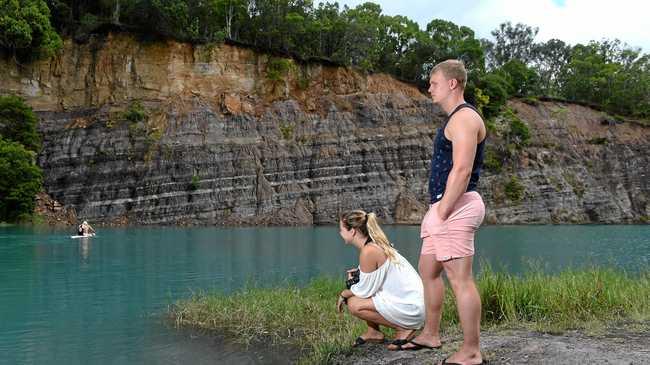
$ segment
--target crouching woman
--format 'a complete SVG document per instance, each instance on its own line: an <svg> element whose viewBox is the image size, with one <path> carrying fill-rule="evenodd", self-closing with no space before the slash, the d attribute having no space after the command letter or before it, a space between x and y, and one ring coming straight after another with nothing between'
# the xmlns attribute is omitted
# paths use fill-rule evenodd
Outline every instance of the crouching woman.
<svg viewBox="0 0 650 365"><path fill-rule="evenodd" d="M425 319L425 309L422 283L419 275L409 262L397 252L377 223L376 214L355 210L342 214L340 222L340 234L346 244L350 244L359 250L359 267L358 282L340 293L337 304L337 309L340 313L346 303L350 314L365 321L368 326L367 331L355 340L355 347L368 342L384 342L384 335L379 326L395 328L395 338L388 346L388 350L400 350L413 337L415 330L421 328Z"/></svg>

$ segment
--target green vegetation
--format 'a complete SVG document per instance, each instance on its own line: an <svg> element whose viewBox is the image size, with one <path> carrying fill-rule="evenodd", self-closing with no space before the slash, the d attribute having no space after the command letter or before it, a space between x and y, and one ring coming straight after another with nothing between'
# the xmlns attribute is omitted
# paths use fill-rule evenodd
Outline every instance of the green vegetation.
<svg viewBox="0 0 650 365"><path fill-rule="evenodd" d="M129 106L128 110L124 114L125 119L132 123L136 123L143 122L147 120L148 116L147 112L139 101L133 101Z"/></svg>
<svg viewBox="0 0 650 365"><path fill-rule="evenodd" d="M27 221L32 217L35 205L35 196L41 190L42 184L42 173L39 167L35 163L36 154L32 151L27 150L23 145L17 142L8 141L0 138L0 221L14 222Z"/></svg>
<svg viewBox="0 0 650 365"><path fill-rule="evenodd" d="M36 164L36 156L41 147L41 138L37 131L37 119L31 108L25 104L23 100L15 96L0 96L0 221L14 222L31 220L35 204L35 197L42 187L42 171Z"/></svg>
<svg viewBox="0 0 650 365"><path fill-rule="evenodd" d="M191 191L194 191L198 189L200 183L200 179L199 178L197 175L193 175L190 183L189 188Z"/></svg>
<svg viewBox="0 0 650 365"><path fill-rule="evenodd" d="M524 195L524 186L522 185L517 177L513 175L510 179L505 185L505 193L508 199L514 202L518 202L521 201Z"/></svg>
<svg viewBox="0 0 650 365"><path fill-rule="evenodd" d="M523 98L522 101L527 104L533 106L538 106L539 104L539 100L538 98L533 96L528 96L530 97Z"/></svg>
<svg viewBox="0 0 650 365"><path fill-rule="evenodd" d="M515 110L508 108L503 108L497 116L486 120L486 126L489 138L484 157L484 165L487 170L496 173L501 173L507 167L513 168L520 150L524 148L529 144L531 137L531 133L526 123L518 117ZM506 195L514 201L520 201L517 185L511 182L511 184L506 186ZM511 193L509 194L507 189L509 185Z"/></svg>
<svg viewBox="0 0 650 365"><path fill-rule="evenodd" d="M13 95L0 96L0 137L10 141L17 142L21 144L28 150L39 153L41 146L41 138L36 129L38 122L37 118L30 107L24 103L22 99Z"/></svg>
<svg viewBox="0 0 650 365"><path fill-rule="evenodd" d="M579 181L575 175L569 172L567 172L562 174L565 180L572 188L574 192L578 197L582 197L583 196L585 191L585 187L583 183L584 182Z"/></svg>
<svg viewBox="0 0 650 365"><path fill-rule="evenodd" d="M305 356L299 361L306 364L325 363L335 355L349 352L354 338L363 332L365 324L346 313L340 317L335 311L336 296L343 288L342 281L329 278L318 278L304 287L293 285L277 288L248 287L230 296L217 293L199 293L169 308L177 325L218 331L246 344L257 341L270 341L276 345L289 345L299 349ZM477 281L482 300L482 328L518 328L525 327L543 331L560 331L568 329L593 328L618 320L647 320L650 316L650 273L646 272L635 276L607 269L568 270L553 276L534 269L521 277L484 268L478 276ZM453 331L458 322L452 291L447 288L442 324L443 331Z"/></svg>
<svg viewBox="0 0 650 365"><path fill-rule="evenodd" d="M568 109L566 107L562 106L554 108L551 112L551 116L556 119L563 120L567 117L568 113Z"/></svg>
<svg viewBox="0 0 650 365"><path fill-rule="evenodd" d="M490 145L487 145L485 149L484 161L484 165L487 170L496 173L501 173L503 166L503 158L498 150Z"/></svg>
<svg viewBox="0 0 650 365"><path fill-rule="evenodd" d="M290 140L293 138L294 130L295 126L293 124L287 123L280 123L280 124L279 128L283 139L286 140Z"/></svg>
<svg viewBox="0 0 650 365"><path fill-rule="evenodd" d="M270 58L267 63L267 67L266 71L268 79L274 82L281 82L285 81L285 79L291 67L291 63L288 59L280 58Z"/></svg>
<svg viewBox="0 0 650 365"><path fill-rule="evenodd" d="M509 109L504 113L509 125L508 140L521 147L527 145L530 139L530 133L527 125Z"/></svg>
<svg viewBox="0 0 650 365"><path fill-rule="evenodd" d="M44 0L0 0L0 50L4 49L15 58L22 60L30 60L41 57L48 57L62 47L62 40L50 23L50 10Z"/></svg>
<svg viewBox="0 0 650 365"><path fill-rule="evenodd" d="M352 66L367 72L385 72L426 89L430 70L435 63L452 58L464 60L469 72L466 96L469 101L479 106L486 118L497 116L508 98L515 96L530 98L545 96L594 105L607 112L644 120L650 117L650 56L617 40L605 40L583 44L570 45L558 39L536 42L538 29L522 24L503 23L493 31L491 39L478 39L472 29L441 19L432 19L423 30L414 21L403 16L386 16L378 4L367 2L352 8L333 2L324 2L277 0L223 0L201 1L163 0L142 1L131 0L74 1L70 0L0 0L0 47L10 54L25 53L47 55L61 47L61 39L53 30L79 40L87 39L90 34L118 30L134 32L146 39L154 37L171 38L208 46L199 50L199 59L208 59L213 46L225 41L234 41L274 55L268 66L268 78L277 82L283 79L287 58L293 58L304 64L317 60L344 66ZM298 85L303 88L308 83L302 77Z"/></svg>

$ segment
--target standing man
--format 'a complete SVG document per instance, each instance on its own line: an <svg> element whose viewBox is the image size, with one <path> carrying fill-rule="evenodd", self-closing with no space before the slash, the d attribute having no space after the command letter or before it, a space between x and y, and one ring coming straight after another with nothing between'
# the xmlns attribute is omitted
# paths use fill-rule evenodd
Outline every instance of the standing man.
<svg viewBox="0 0 650 365"><path fill-rule="evenodd" d="M424 347L437 348L441 346L439 330L444 296L444 283L441 275L444 269L456 299L463 336L463 343L460 349L441 364L483 364L479 345L481 310L480 297L473 279L472 266L474 251L474 236L485 216L485 209L481 196L475 191L483 161L483 154L486 136L486 130L482 118L474 107L464 101L464 95L467 73L462 62L458 60L447 60L436 65L431 72L429 92L434 103L440 106L449 116L436 135L431 166L431 176L429 182L429 191L431 195L430 207L422 222L421 229L422 246L419 264L419 270L423 281L426 310L426 322L422 333L402 348L418 349Z"/></svg>

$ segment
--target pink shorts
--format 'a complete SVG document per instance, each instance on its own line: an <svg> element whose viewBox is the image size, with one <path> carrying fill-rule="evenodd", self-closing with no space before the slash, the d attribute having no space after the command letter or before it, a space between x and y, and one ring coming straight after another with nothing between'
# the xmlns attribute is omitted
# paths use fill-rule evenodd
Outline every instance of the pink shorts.
<svg viewBox="0 0 650 365"><path fill-rule="evenodd" d="M474 236L484 218L485 208L482 198L476 191L465 192L458 200L450 216L443 222L439 217L437 208L440 202L431 205L421 224L421 237L423 241L421 255L433 255L436 261L447 261L452 259L470 256L474 255Z"/></svg>

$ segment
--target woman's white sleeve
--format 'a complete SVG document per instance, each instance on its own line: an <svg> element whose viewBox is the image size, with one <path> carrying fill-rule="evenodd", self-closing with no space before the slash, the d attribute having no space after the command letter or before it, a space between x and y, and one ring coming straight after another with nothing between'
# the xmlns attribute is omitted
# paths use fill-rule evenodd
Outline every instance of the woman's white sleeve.
<svg viewBox="0 0 650 365"><path fill-rule="evenodd" d="M360 270L360 281L356 284L352 285L350 289L354 295L360 298L369 298L373 296L382 286L387 272L384 267L381 267L376 270L370 273L365 273Z"/></svg>

